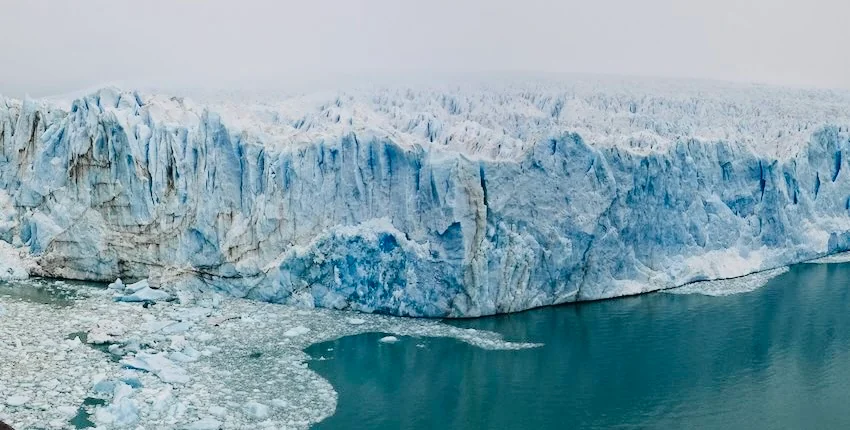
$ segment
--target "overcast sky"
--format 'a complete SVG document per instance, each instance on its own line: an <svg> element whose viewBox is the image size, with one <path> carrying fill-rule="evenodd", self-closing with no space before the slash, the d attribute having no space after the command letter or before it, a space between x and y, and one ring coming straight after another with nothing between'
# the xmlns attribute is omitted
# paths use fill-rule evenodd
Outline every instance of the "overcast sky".
<svg viewBox="0 0 850 430"><path fill-rule="evenodd" d="M108 82L165 87L275 86L286 88L313 81L332 81L349 76L460 74L514 71L573 72L705 78L809 86L850 88L850 0L429 0L178 1L100 1L0 0L0 93L13 96L61 93Z"/></svg>

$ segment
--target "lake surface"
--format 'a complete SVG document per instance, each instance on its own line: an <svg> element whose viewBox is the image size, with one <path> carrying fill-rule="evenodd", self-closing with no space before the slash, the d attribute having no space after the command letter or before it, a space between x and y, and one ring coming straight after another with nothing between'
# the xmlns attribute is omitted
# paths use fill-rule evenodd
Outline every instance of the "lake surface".
<svg viewBox="0 0 850 430"><path fill-rule="evenodd" d="M383 334L364 334L315 345L306 350L311 356L329 359L310 361L310 367L329 380L340 395L335 415L316 425L316 429L436 429L703 428L713 429L850 428L850 264L801 264L769 282L767 286L748 293L719 297L658 293L634 297L540 309L511 315L450 322L455 325L500 332L509 340L545 343L541 348L517 351L486 351L452 339L403 338L396 344L378 343Z"/></svg>
<svg viewBox="0 0 850 430"><path fill-rule="evenodd" d="M76 298L80 297L80 291L89 288L106 288L100 283L96 283L77 281L59 281L51 279L36 278L19 281L0 281L0 297L9 298L34 303L61 306L66 306L71 305Z"/></svg>

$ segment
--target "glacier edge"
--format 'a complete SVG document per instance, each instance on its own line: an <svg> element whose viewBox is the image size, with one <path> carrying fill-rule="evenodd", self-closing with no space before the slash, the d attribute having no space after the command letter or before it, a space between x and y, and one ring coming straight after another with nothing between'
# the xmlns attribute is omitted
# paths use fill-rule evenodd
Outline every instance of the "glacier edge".
<svg viewBox="0 0 850 430"><path fill-rule="evenodd" d="M36 275L91 280L150 278L159 283L194 281L233 295L267 301L412 316L461 317L496 314L573 301L600 299L670 288L695 281L734 277L850 250L850 180L846 168L850 137L845 126L824 124L812 128L799 150L784 158L760 152L741 142L681 137L653 151L587 142L582 131L550 127L506 156L492 157L429 143L441 132L414 127L426 140L413 140L390 129L362 127L356 116L298 145L268 145L268 136L232 127L222 114L180 99L105 89L75 101L67 111L39 101L0 100L0 189L8 197L0 200L0 240L24 246L37 265L31 269Z"/></svg>

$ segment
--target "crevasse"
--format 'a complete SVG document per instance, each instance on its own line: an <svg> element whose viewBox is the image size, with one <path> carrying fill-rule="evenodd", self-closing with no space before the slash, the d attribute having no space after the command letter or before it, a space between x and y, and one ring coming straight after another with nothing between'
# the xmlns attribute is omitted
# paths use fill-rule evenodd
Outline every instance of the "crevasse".
<svg viewBox="0 0 850 430"><path fill-rule="evenodd" d="M151 278L153 282L194 282L232 294L267 301L412 316L463 317L518 311L539 306L628 295L673 287L694 281L739 276L850 249L850 174L847 163L850 140L846 126L850 97L831 96L820 116L806 117L810 105L764 103L763 119L757 89L746 92L749 98L676 99L591 90L553 91L536 88L488 88L471 92L370 92L297 105L291 103L249 114L258 122L245 125L246 110L223 104L196 105L186 100L106 88L76 100L67 109L46 101L0 99L0 239L26 249L34 261L33 274L84 280Z"/></svg>

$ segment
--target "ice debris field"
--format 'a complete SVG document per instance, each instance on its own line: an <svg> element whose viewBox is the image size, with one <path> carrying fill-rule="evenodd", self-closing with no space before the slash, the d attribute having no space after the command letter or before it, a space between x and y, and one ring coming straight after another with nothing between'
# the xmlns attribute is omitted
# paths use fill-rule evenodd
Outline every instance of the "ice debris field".
<svg viewBox="0 0 850 430"><path fill-rule="evenodd" d="M505 342L495 333L456 328L431 320L420 320L323 310L311 310L225 297L215 293L186 290L167 292L150 288L145 280L135 284L112 283L108 288L37 279L0 284L0 420L19 430L33 429L114 428L149 429L305 429L334 412L337 395L329 383L307 368L308 356L301 350L313 343L363 332L382 332L393 336L454 337L479 347L493 349L519 349L537 345Z"/></svg>
<svg viewBox="0 0 850 430"><path fill-rule="evenodd" d="M170 95L105 87L68 100L17 100L0 97L0 244L4 256L11 246L25 253L25 271L0 266L3 276L21 278L28 274L79 280L149 279L153 286L195 282L228 295L278 303L409 316L462 317L512 312L545 305L621 296L672 288L696 281L733 278L850 250L850 92L708 82L613 78L567 78L360 89L318 94L237 93Z"/></svg>

